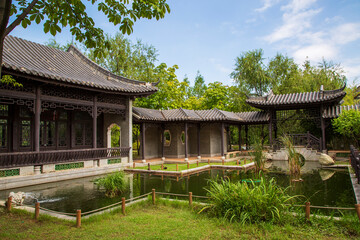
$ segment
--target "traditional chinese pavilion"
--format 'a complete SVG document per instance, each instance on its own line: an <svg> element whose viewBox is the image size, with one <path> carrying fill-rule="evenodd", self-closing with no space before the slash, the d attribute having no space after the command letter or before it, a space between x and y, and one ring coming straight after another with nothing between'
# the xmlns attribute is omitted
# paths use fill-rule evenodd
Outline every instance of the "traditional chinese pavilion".
<svg viewBox="0 0 360 240"><path fill-rule="evenodd" d="M135 98L147 96L157 91L157 88L150 84L118 76L101 67L89 59L72 45L66 52L11 36L5 38L2 68L2 75L11 75L21 86L0 84L0 175L26 175L38 172L44 173L64 169L76 167L81 160L80 167L101 166L111 162L113 158L119 159L123 162L132 162L132 155L130 151L132 143L132 103ZM111 139L109 135L109 130L113 124L118 124L121 132L120 147L111 149Z"/></svg>

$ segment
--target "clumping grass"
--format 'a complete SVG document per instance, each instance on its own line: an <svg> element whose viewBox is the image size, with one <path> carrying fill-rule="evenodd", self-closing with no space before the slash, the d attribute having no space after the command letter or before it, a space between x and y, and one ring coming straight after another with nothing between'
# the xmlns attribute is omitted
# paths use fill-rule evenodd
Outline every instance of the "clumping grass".
<svg viewBox="0 0 360 240"><path fill-rule="evenodd" d="M122 170L118 172L112 173L105 176L106 177L99 178L95 180L95 184L96 184L101 187L104 187L106 191L106 196L110 197L114 197L120 194L125 191L128 187L128 183L125 178L125 174Z"/></svg>
<svg viewBox="0 0 360 240"><path fill-rule="evenodd" d="M228 219L231 221L238 221L242 223L251 223L265 221L277 222L281 221L284 214L288 209L288 205L287 205L294 196L290 196L286 193L286 189L283 189L276 184L274 179L267 181L261 177L259 183L255 183L254 181L246 182L237 182L233 183L226 179L221 179L220 181L210 180L210 185L208 191L210 205L205 207L210 213L217 217Z"/></svg>
<svg viewBox="0 0 360 240"><path fill-rule="evenodd" d="M263 151L263 147L261 143L261 140L256 140L255 144L254 145L254 155L255 171L257 172L264 171L264 169L265 159Z"/></svg>
<svg viewBox="0 0 360 240"><path fill-rule="evenodd" d="M164 164L164 169L162 170L169 171L176 171L176 164ZM178 164L178 167L179 171L185 170L188 169L187 164ZM230 166L234 166L238 164L237 163L236 161L233 161L229 162L224 162L224 165ZM151 170L161 170L161 165L151 165ZM191 163L193 164L189 164L189 169L190 169L198 167L196 163ZM147 170L148 168L148 166L144 166L142 167L135 167L135 169L143 169ZM199 167L204 166L209 164L204 162L199 162ZM222 165L222 163L220 162L214 163L216 162L211 162L210 165ZM242 159L240 160L239 161L239 166L244 165L244 160ZM253 161L249 159L247 159L246 162L246 164L250 163Z"/></svg>
<svg viewBox="0 0 360 240"><path fill-rule="evenodd" d="M150 201L141 202L126 208L126 216L122 216L120 208L109 213L94 216L88 219L83 219L81 228L75 228L75 221L66 221L40 215L39 221L35 221L32 214L17 210L9 214L0 207L0 239L49 239L53 240L60 239L182 239L298 239L360 239L360 225L357 219L353 217L344 218L340 221L333 220L311 219L311 222L306 222L303 216L294 217L292 216L282 223L263 222L243 225L212 217L205 213L199 214L199 206L195 204L194 208L190 208L187 202L172 201L157 199L156 205L152 205Z"/></svg>

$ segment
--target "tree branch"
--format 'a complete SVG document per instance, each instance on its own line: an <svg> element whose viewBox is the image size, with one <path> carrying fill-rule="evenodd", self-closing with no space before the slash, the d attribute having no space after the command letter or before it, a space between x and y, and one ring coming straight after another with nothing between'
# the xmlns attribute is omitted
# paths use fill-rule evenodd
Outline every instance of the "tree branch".
<svg viewBox="0 0 360 240"><path fill-rule="evenodd" d="M38 1L39 0L33 0L29 5L14 21L6 28L5 32L5 36L9 34L15 27L19 25L24 18L28 15L31 10L35 5Z"/></svg>

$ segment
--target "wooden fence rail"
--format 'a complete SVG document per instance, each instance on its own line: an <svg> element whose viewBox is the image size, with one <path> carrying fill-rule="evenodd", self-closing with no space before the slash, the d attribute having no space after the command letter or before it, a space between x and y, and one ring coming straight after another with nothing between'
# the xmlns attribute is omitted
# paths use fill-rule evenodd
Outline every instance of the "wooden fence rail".
<svg viewBox="0 0 360 240"><path fill-rule="evenodd" d="M351 165L354 170L357 179L357 183L360 184L360 160L359 151L352 145L350 145L350 159Z"/></svg>

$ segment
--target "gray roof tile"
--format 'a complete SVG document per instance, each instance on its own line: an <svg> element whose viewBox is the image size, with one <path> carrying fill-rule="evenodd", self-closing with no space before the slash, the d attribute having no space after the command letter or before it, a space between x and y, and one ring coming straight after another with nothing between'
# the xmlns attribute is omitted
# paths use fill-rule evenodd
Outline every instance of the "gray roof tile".
<svg viewBox="0 0 360 240"><path fill-rule="evenodd" d="M342 111L351 110L355 110L360 111L360 105L358 104L354 105L340 106L342 105L331 106L324 110L323 117L329 119L336 118L340 115Z"/></svg>
<svg viewBox="0 0 360 240"><path fill-rule="evenodd" d="M98 65L89 59L73 46L70 47L67 52L11 36L6 36L4 43L3 61L2 65L6 69L12 70L61 82L85 86L110 91L139 94L150 94L158 90L157 88L144 82L128 79L114 74Z"/></svg>

